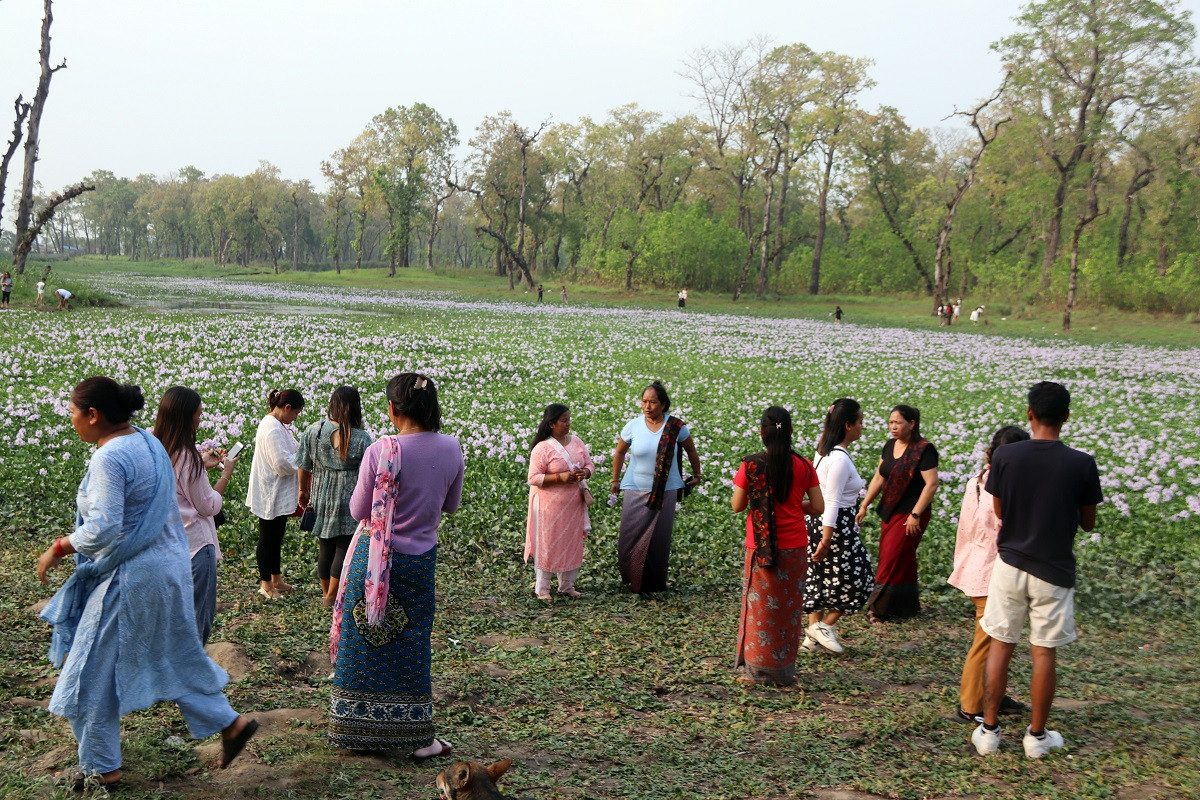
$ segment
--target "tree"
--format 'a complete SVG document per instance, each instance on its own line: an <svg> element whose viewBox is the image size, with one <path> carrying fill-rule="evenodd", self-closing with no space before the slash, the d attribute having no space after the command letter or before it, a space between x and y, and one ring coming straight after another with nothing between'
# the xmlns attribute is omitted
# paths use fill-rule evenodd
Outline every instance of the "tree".
<svg viewBox="0 0 1200 800"><path fill-rule="evenodd" d="M16 233L15 237L16 245L13 250L13 263L17 274L23 274L29 248L19 246L22 240L31 240L29 236L30 227L33 222L33 204L35 185L35 170L38 154L41 121L53 74L67 66L65 60L57 67L50 67L50 30L53 19L52 10L52 0L44 0L44 14L41 29L41 45L39 53L40 74L38 84L29 107L26 128L23 177L17 207L15 226ZM51 205L48 210L52 214L57 205ZM20 114L20 100L18 100L18 117Z"/></svg>
<svg viewBox="0 0 1200 800"><path fill-rule="evenodd" d="M1019 31L993 44L1012 76L1012 105L1038 122L1042 155L1056 180L1041 271L1041 288L1047 290L1060 245L1064 215L1073 196L1084 206L1077 217L1084 228L1099 215L1096 173L1101 168L1100 151L1111 149L1119 131L1126 129L1135 116L1172 105L1195 66L1190 51L1195 30L1176 0L1043 0L1027 5L1017 19ZM1078 236L1073 236L1070 281L1073 287L1078 279ZM1070 290L1063 326L1069 328L1074 292Z"/></svg>

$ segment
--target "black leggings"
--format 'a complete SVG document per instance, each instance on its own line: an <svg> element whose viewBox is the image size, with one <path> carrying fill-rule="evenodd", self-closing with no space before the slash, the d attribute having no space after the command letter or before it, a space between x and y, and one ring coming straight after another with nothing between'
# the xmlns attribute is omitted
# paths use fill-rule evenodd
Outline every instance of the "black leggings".
<svg viewBox="0 0 1200 800"><path fill-rule="evenodd" d="M259 536L256 552L257 563L260 580L270 583L273 575L281 574L281 548L286 529L287 515L283 515L269 520L259 518Z"/></svg>
<svg viewBox="0 0 1200 800"><path fill-rule="evenodd" d="M319 579L324 580L332 578L340 580L343 564L352 535L327 538L319 538L318 575Z"/></svg>

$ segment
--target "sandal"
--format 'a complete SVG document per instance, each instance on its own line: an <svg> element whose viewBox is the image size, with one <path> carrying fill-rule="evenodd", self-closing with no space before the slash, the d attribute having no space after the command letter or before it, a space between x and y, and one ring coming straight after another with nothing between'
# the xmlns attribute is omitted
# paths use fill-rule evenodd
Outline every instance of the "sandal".
<svg viewBox="0 0 1200 800"><path fill-rule="evenodd" d="M250 719L238 734L230 739L222 738L222 757L218 764L219 769L226 769L243 750L248 742L254 735L259 727L259 723L254 719Z"/></svg>
<svg viewBox="0 0 1200 800"><path fill-rule="evenodd" d="M564 594L573 598L580 598L585 596L583 593L572 587L564 590L560 588L559 593Z"/></svg>
<svg viewBox="0 0 1200 800"><path fill-rule="evenodd" d="M867 617L867 621L872 625L884 625L883 620L881 619L872 612L868 612Z"/></svg>
<svg viewBox="0 0 1200 800"><path fill-rule="evenodd" d="M70 772L59 772L54 775L54 782L69 785L74 791L81 792L88 788L94 787L115 788L121 783L122 772L119 768L108 773L86 773L81 769Z"/></svg>
<svg viewBox="0 0 1200 800"><path fill-rule="evenodd" d="M445 740L435 737L430 746L435 744L439 747L438 752L422 756L417 755L414 751L413 756L417 761L424 761L433 758L449 755L453 750L452 744Z"/></svg>

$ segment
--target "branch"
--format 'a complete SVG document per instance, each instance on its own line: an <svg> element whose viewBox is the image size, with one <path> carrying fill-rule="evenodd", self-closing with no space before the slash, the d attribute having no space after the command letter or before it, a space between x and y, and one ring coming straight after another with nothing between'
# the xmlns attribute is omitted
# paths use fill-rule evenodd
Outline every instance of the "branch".
<svg viewBox="0 0 1200 800"><path fill-rule="evenodd" d="M7 179L10 162L19 146L23 136L22 127L30 108L30 104L23 102L23 96L19 94L14 103L15 117L13 131L13 136L0 163L0 218L2 218Z"/></svg>
<svg viewBox="0 0 1200 800"><path fill-rule="evenodd" d="M95 185L88 185L81 182L51 197L47 204L36 216L32 224L14 244L13 251L13 264L22 263L32 248L32 244L45 224L51 220L59 206L77 197L85 192L95 190Z"/></svg>

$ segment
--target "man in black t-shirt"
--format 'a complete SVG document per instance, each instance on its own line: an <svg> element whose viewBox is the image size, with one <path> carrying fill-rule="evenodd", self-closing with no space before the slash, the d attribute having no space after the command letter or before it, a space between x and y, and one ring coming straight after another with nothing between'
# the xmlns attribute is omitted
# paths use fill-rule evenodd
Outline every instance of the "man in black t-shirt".
<svg viewBox="0 0 1200 800"><path fill-rule="evenodd" d="M1063 745L1062 735L1045 727L1056 687L1056 648L1075 640L1074 611L1075 560L1073 551L1076 529L1090 531L1095 527L1096 507L1103 499L1094 457L1068 447L1060 439L1061 430L1069 415L1070 394L1066 388L1054 382L1040 382L1029 391L1027 414L1034 438L995 450L985 491L993 495L995 513L1002 523L997 539L998 559L992 573L987 605L979 626L992 638L985 673L985 720L971 735L978 753L989 756L999 749L1001 731L998 721L999 706L1006 692L1009 662L1028 616L1033 670L1031 690L1032 718L1022 743L1028 757L1039 758Z"/></svg>

